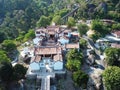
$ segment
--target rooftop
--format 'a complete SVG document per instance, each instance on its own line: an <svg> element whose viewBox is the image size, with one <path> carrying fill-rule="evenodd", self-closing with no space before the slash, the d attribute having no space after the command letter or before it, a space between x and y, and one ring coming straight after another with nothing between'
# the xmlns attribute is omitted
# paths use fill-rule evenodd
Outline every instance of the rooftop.
<svg viewBox="0 0 120 90"><path fill-rule="evenodd" d="M72 44L65 44L65 48L70 49L75 48L79 49L80 47L79 48L79 43L74 43Z"/></svg>
<svg viewBox="0 0 120 90"><path fill-rule="evenodd" d="M120 44L113 43L112 42L111 47L116 48L120 48Z"/></svg>
<svg viewBox="0 0 120 90"><path fill-rule="evenodd" d="M44 55L48 55L60 53L62 52L61 47L55 46L57 47L39 47L35 49L35 54Z"/></svg>
<svg viewBox="0 0 120 90"><path fill-rule="evenodd" d="M58 54L53 57L54 61L62 61L63 59L62 60L62 55Z"/></svg>
<svg viewBox="0 0 120 90"><path fill-rule="evenodd" d="M120 30L118 31L117 31L112 32L118 36L120 36Z"/></svg>

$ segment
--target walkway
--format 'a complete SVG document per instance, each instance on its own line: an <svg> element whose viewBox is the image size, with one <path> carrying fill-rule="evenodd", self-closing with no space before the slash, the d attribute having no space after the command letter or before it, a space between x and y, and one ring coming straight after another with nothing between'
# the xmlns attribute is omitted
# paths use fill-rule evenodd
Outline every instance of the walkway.
<svg viewBox="0 0 120 90"><path fill-rule="evenodd" d="M42 77L41 88L41 90L50 90L50 75L49 75Z"/></svg>
<svg viewBox="0 0 120 90"><path fill-rule="evenodd" d="M48 66L45 67L47 68L43 68L40 74L40 71L38 75L37 73L37 78L41 78L42 80L41 85L41 89L39 90L50 90L50 77L55 77L55 73L53 72L52 71L50 67Z"/></svg>

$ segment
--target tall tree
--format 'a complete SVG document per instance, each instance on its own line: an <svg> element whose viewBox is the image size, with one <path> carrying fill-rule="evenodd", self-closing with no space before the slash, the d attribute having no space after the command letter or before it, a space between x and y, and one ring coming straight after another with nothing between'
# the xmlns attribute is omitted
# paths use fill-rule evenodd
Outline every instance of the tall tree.
<svg viewBox="0 0 120 90"><path fill-rule="evenodd" d="M37 23L37 27L45 27L50 24L50 19L49 18L45 16L41 16Z"/></svg>
<svg viewBox="0 0 120 90"><path fill-rule="evenodd" d="M7 56L5 51L1 51L0 49L0 64L3 62L10 62L10 60Z"/></svg>
<svg viewBox="0 0 120 90"><path fill-rule="evenodd" d="M75 26L75 19L73 17L69 17L68 20L67 24L70 29L71 27Z"/></svg>
<svg viewBox="0 0 120 90"><path fill-rule="evenodd" d="M30 40L34 38L35 38L35 31L31 29L28 31L29 32L25 34L24 41Z"/></svg>
<svg viewBox="0 0 120 90"><path fill-rule="evenodd" d="M105 36L108 32L109 33L107 26L104 22L104 25L101 21L97 20L93 20L92 23L92 30L94 30L96 32L101 34L101 36Z"/></svg>
<svg viewBox="0 0 120 90"><path fill-rule="evenodd" d="M83 57L82 53L76 49L72 49L67 53L66 58L67 56L67 60L73 60L74 59L82 61Z"/></svg>
<svg viewBox="0 0 120 90"><path fill-rule="evenodd" d="M74 72L72 77L75 84L75 85L80 87L85 88L87 87L87 84L89 77L87 74L80 70L76 72Z"/></svg>
<svg viewBox="0 0 120 90"><path fill-rule="evenodd" d="M19 80L25 78L26 70L27 70L24 66L20 64L16 64L13 68L14 72L13 74L13 78L16 80Z"/></svg>
<svg viewBox="0 0 120 90"><path fill-rule="evenodd" d="M53 21L56 25L60 25L61 23L61 16L58 15L56 16L52 19L52 23Z"/></svg>
<svg viewBox="0 0 120 90"><path fill-rule="evenodd" d="M107 48L105 51L106 58L107 64L111 66L111 65L120 66L120 49L118 48Z"/></svg>
<svg viewBox="0 0 120 90"><path fill-rule="evenodd" d="M111 67L109 67L104 71L102 77L103 75L103 81L104 79L105 86L107 90L119 90L120 86L120 68L115 66Z"/></svg>
<svg viewBox="0 0 120 90"><path fill-rule="evenodd" d="M76 49L72 49L67 53L66 57L67 55L67 61L66 65L67 69L68 69L73 72L76 71L80 70L83 58L83 56L81 52L80 52Z"/></svg>
<svg viewBox="0 0 120 90"><path fill-rule="evenodd" d="M0 43L2 43L6 38L6 37L5 33L1 32L0 33Z"/></svg>
<svg viewBox="0 0 120 90"><path fill-rule="evenodd" d="M80 42L80 47L84 48L87 47L87 41L85 39L81 38L79 42Z"/></svg>
<svg viewBox="0 0 120 90"><path fill-rule="evenodd" d="M66 64L67 69L73 72L76 71L80 70L81 66L81 62L78 60L74 60L76 59L72 60L68 60Z"/></svg>
<svg viewBox="0 0 120 90"><path fill-rule="evenodd" d="M16 46L14 42L12 41L14 40L4 40L2 44L0 45L2 45L2 49L8 52L10 52L16 49Z"/></svg>
<svg viewBox="0 0 120 90"><path fill-rule="evenodd" d="M10 81L13 74L13 69L11 63L7 62L2 62L0 65L0 77L3 82L9 82Z"/></svg>
<svg viewBox="0 0 120 90"><path fill-rule="evenodd" d="M80 24L76 27L78 27L78 29L80 36L85 35L83 34L87 34L86 33L89 29L87 25L85 24Z"/></svg>

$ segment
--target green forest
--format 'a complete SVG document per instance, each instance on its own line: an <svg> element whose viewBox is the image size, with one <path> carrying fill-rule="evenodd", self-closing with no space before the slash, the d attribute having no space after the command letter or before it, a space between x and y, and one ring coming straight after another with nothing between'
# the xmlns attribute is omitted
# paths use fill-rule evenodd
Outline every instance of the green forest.
<svg viewBox="0 0 120 90"><path fill-rule="evenodd" d="M51 24L52 19L54 21L57 19L54 18L61 18L73 9L75 4L77 4L80 6L78 10L76 15L74 17L76 21L80 19L102 19L100 18L112 19L119 22L120 20L120 0L0 0L0 43L1 43L6 39L21 39L25 38L23 37L30 29L34 29L37 27L44 27L50 24ZM43 23L40 25L41 21ZM58 22L58 24L62 24L59 22ZM59 19L58 20L59 21Z"/></svg>

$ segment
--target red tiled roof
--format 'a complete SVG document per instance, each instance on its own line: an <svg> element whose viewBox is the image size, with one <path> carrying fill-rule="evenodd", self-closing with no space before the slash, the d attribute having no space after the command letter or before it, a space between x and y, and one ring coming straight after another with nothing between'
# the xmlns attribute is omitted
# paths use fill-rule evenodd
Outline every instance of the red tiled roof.
<svg viewBox="0 0 120 90"><path fill-rule="evenodd" d="M39 62L41 60L41 56L37 55L38 56L34 56L31 58L31 62L35 62L33 61Z"/></svg>
<svg viewBox="0 0 120 90"><path fill-rule="evenodd" d="M61 53L62 49L61 51L61 47L39 47L35 50L35 54L46 55L54 54Z"/></svg>
<svg viewBox="0 0 120 90"><path fill-rule="evenodd" d="M46 30L45 28L39 28L41 29L37 29L36 32L44 32L45 34Z"/></svg>
<svg viewBox="0 0 120 90"><path fill-rule="evenodd" d="M117 31L112 32L118 36L120 36L120 30L118 31Z"/></svg>
<svg viewBox="0 0 120 90"><path fill-rule="evenodd" d="M62 61L62 55L57 54L57 56L56 54L53 58L54 61Z"/></svg>
<svg viewBox="0 0 120 90"><path fill-rule="evenodd" d="M116 48L120 48L120 44L113 43L112 45L111 43L111 47Z"/></svg>
<svg viewBox="0 0 120 90"><path fill-rule="evenodd" d="M49 26L46 28L48 33L51 34L55 34L56 32L59 33L60 31L60 30L59 26Z"/></svg>
<svg viewBox="0 0 120 90"><path fill-rule="evenodd" d="M70 49L75 48L79 49L79 43L75 44L67 44L66 43L65 48Z"/></svg>

